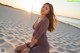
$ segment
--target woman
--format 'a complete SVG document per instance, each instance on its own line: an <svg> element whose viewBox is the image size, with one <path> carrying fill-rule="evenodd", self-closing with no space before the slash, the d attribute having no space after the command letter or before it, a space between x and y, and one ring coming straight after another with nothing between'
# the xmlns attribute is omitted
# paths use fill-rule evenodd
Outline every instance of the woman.
<svg viewBox="0 0 80 53"><path fill-rule="evenodd" d="M55 27L57 23L57 21L54 14L53 7L50 3L46 3L42 6L41 10L41 14L39 18L37 20L33 26L34 31L33 34L32 38L30 43L27 43L20 46L16 47L15 51L22 53L27 53L27 52L29 48L29 53L49 53L49 49L50 49L48 41L47 36L46 34L47 30L51 32L56 29L55 28ZM26 50L26 48L27 48L27 49Z"/></svg>

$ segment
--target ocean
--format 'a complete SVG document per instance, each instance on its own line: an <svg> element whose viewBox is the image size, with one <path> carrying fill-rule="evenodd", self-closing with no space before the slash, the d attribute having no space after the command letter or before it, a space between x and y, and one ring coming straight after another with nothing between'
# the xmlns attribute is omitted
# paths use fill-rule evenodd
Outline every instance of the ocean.
<svg viewBox="0 0 80 53"><path fill-rule="evenodd" d="M74 26L78 28L80 28L80 19L72 18L64 16L57 16L57 20L58 20L64 23Z"/></svg>

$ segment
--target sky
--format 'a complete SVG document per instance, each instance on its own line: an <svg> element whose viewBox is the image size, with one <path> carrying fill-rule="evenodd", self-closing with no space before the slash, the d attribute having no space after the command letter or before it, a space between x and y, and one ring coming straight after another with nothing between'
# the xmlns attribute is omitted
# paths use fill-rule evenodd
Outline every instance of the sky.
<svg viewBox="0 0 80 53"><path fill-rule="evenodd" d="M68 0L0 0L0 3L6 4L12 6L16 8L19 8L29 12L40 13L41 8L44 3L48 2L52 4L54 9L54 13L57 15L68 16L68 17L79 18L80 20L80 2L77 2L78 1L76 0L76 2L68 2L70 1Z"/></svg>

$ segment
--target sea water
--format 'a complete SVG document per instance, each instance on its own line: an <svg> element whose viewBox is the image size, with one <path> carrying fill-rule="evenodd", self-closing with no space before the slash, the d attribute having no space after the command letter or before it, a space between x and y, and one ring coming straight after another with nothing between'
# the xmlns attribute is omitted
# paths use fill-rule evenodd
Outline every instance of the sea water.
<svg viewBox="0 0 80 53"><path fill-rule="evenodd" d="M65 23L69 24L76 27L80 28L80 19L72 18L64 16L57 16L57 20L58 20Z"/></svg>

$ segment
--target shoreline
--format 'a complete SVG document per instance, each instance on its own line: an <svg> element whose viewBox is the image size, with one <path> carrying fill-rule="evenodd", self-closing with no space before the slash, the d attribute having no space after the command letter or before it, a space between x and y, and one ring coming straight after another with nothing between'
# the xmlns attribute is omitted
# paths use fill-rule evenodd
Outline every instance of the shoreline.
<svg viewBox="0 0 80 53"><path fill-rule="evenodd" d="M60 22L67 25L74 27L78 29L80 29L80 27L77 27L68 23L64 23L64 22L57 20Z"/></svg>
<svg viewBox="0 0 80 53"><path fill-rule="evenodd" d="M55 15L57 16L64 17L72 19L80 20L80 18L72 17L61 15Z"/></svg>
<svg viewBox="0 0 80 53"><path fill-rule="evenodd" d="M76 27L80 29L80 22L79 24L80 20L80 19L69 18L67 17L61 16L57 16L57 20L66 24Z"/></svg>

